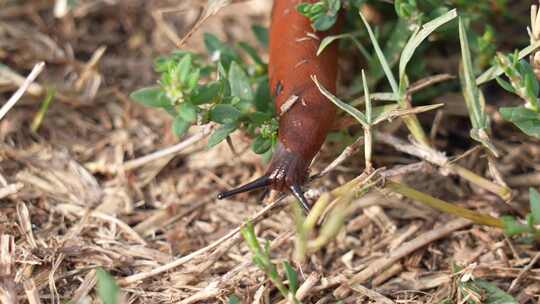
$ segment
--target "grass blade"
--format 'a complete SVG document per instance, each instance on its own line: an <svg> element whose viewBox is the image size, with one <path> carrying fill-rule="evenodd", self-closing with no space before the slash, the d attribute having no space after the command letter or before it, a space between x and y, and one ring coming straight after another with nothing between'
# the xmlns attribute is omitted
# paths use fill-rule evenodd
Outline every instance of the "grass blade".
<svg viewBox="0 0 540 304"><path fill-rule="evenodd" d="M415 51L418 47L430 34L441 26L456 18L457 16L457 12L455 8L445 14L436 18L433 20L425 24L420 28L413 33L410 38L402 52L399 68L399 74L400 78L404 76L407 64L409 63Z"/></svg>
<svg viewBox="0 0 540 304"><path fill-rule="evenodd" d="M359 13L361 18L365 25L377 56L384 71L389 82L393 92L397 95L399 91L397 82L392 72L388 62L375 36L369 24L366 19L360 11Z"/></svg>

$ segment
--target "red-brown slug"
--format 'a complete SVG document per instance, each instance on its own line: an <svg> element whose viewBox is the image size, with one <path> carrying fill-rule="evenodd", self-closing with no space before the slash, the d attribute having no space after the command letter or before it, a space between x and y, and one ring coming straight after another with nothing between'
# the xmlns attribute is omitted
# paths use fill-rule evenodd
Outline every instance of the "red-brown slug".
<svg viewBox="0 0 540 304"><path fill-rule="evenodd" d="M321 84L335 95L338 63L338 48L336 43L331 44L318 57L316 54L321 41L327 36L335 34L338 30L338 24L328 31L316 32L312 29L310 20L296 11L296 6L302 2L313 2L317 0L275 0L272 11L270 33L269 68L270 87L275 100L275 109L279 116L278 143L265 175L238 188L218 194L219 200L239 193L265 187L280 191L291 191L307 211L309 206L300 187L308 178L308 169L312 160L321 148L328 132L332 128L336 115L336 106L321 93L310 76L315 75Z"/></svg>

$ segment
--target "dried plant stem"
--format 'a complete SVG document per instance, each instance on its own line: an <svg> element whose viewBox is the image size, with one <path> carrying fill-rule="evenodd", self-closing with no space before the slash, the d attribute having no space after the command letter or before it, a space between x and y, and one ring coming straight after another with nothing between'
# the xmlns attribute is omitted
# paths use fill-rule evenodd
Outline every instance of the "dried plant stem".
<svg viewBox="0 0 540 304"><path fill-rule="evenodd" d="M8 196L12 195L16 193L24 187L24 184L22 183L12 183L14 184L9 184L5 186L0 188L0 199L2 199Z"/></svg>
<svg viewBox="0 0 540 304"><path fill-rule="evenodd" d="M497 195L507 202L511 199L511 190L506 187L497 184L482 177L467 169L455 164L451 164L447 158L441 153L431 148L431 147L420 144L418 145L410 144L390 134L382 133L377 133L377 139L392 146L399 151L418 157L450 171L455 174L456 174L472 183L481 187Z"/></svg>
<svg viewBox="0 0 540 304"><path fill-rule="evenodd" d="M14 261L14 257L15 245L13 237L9 235L0 235L0 303L7 304L13 304L18 303L17 293L15 287L14 277L15 277Z"/></svg>
<svg viewBox="0 0 540 304"><path fill-rule="evenodd" d="M356 285L351 286L351 289L373 300L377 303L386 304L394 304L396 303L383 295L373 290L367 288L359 284L354 284Z"/></svg>
<svg viewBox="0 0 540 304"><path fill-rule="evenodd" d="M31 278L27 280L23 284L28 301L29 304L40 304L41 302L39 292L33 280Z"/></svg>
<svg viewBox="0 0 540 304"><path fill-rule="evenodd" d="M354 286L357 284L362 284L366 282L377 274L380 273L395 263L402 258L410 254L420 248L451 233L456 230L461 229L471 224L469 220L459 218L449 222L439 227L437 227L421 235L410 241L405 243L400 247L386 255L374 261L366 268L354 276L350 279L343 281L341 286L334 291L334 295L338 298L344 298L349 292L349 286Z"/></svg>
<svg viewBox="0 0 540 304"><path fill-rule="evenodd" d="M45 66L45 62L38 62L34 67L28 76L19 88L10 98L0 109L0 121L7 113L19 100L30 86L43 70Z"/></svg>
<svg viewBox="0 0 540 304"><path fill-rule="evenodd" d="M246 226L246 223L250 222L254 224L264 218L266 214L281 204L284 197L281 197L258 212L248 221L245 222L222 237L209 245L169 263L153 269L147 272L138 273L122 279L117 282L122 286L126 286L126 285L139 283L144 280L160 274L167 271L171 270L184 264L199 256L208 252L216 248L223 243L232 238L237 236L242 228Z"/></svg>
<svg viewBox="0 0 540 304"><path fill-rule="evenodd" d="M536 263L540 258L540 253L537 253L530 262L519 274L512 282L508 290L509 293L513 292L518 285L518 284L527 274L534 266Z"/></svg>
<svg viewBox="0 0 540 304"><path fill-rule="evenodd" d="M158 159L176 154L207 137L216 126L214 123L211 123L206 125L202 126L202 130L198 133L183 141L177 144L172 146L152 153L139 158L128 161L123 164L123 170L127 171L135 169Z"/></svg>
<svg viewBox="0 0 540 304"><path fill-rule="evenodd" d="M511 186L517 187L522 186L536 186L540 185L540 173L538 172L531 172L533 173L528 173L509 177L506 179L507 183Z"/></svg>
<svg viewBox="0 0 540 304"><path fill-rule="evenodd" d="M463 218L471 220L475 224L485 225L499 228L503 228L503 223L500 219L452 204L433 197L422 192L418 191L403 184L389 180L385 185L385 188L397 193L401 194L409 198L431 207L442 212L454 215Z"/></svg>

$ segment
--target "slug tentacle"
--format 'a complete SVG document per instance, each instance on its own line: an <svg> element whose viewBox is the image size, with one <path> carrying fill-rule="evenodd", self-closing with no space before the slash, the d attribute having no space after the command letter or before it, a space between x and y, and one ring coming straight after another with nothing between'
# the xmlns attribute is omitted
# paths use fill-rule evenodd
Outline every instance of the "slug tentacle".
<svg viewBox="0 0 540 304"><path fill-rule="evenodd" d="M251 182L234 189L227 191L219 193L217 197L218 199L222 199L241 193L246 192L257 189L262 188L269 186L270 182L270 179L265 175L266 176L262 176Z"/></svg>
<svg viewBox="0 0 540 304"><path fill-rule="evenodd" d="M300 202L305 210L309 210L309 206L304 196L300 186L304 183L307 176L308 167L309 163L299 154L285 148L279 141L278 143L271 162L265 175L258 178L253 181L234 189L217 194L218 199L223 199L241 193L261 188L269 187L271 189L283 192L289 190Z"/></svg>

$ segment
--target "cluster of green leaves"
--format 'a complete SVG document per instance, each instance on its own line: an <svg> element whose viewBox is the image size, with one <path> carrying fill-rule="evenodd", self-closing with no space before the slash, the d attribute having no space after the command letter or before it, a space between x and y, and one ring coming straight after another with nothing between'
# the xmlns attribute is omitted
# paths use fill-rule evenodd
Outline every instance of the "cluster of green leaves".
<svg viewBox="0 0 540 304"><path fill-rule="evenodd" d="M155 62L154 67L160 78L157 85L137 90L130 95L132 99L146 106L163 109L175 118L172 127L174 134L181 137L192 125L214 122L220 125L209 138L208 146L212 147L224 140L234 131L241 128L253 138L252 148L255 153L269 155L273 146L277 140L277 122L268 85L267 67L254 47L244 42L239 42L236 47L230 46L211 34L204 34L204 40L210 61L198 54L184 51L176 51L169 55L160 57ZM266 47L268 43L268 32L260 27L253 27L253 31L261 44Z"/></svg>
<svg viewBox="0 0 540 304"><path fill-rule="evenodd" d="M520 59L519 53L517 52L507 55L498 53L496 59L497 64L501 68L508 80L505 80L500 77L496 78L501 87L508 91L517 95L525 101L525 106L507 107L502 107L499 110L503 118L513 123L526 134L540 138L540 104L538 98L540 91L540 85L531 66L527 61Z"/></svg>
<svg viewBox="0 0 540 304"><path fill-rule="evenodd" d="M300 3L297 7L298 12L309 18L312 23L313 28L318 31L325 31L331 28L336 22L338 18L338 14L341 7L341 0L321 0L314 3Z"/></svg>
<svg viewBox="0 0 540 304"><path fill-rule="evenodd" d="M540 193L533 188L529 188L529 193L530 207L531 211L526 217L526 225L518 221L512 216L505 216L501 217L504 225L504 230L506 234L510 236L524 234L526 238L537 240L540 240L540 229L536 226L540 225Z"/></svg>
<svg viewBox="0 0 540 304"><path fill-rule="evenodd" d="M253 263L259 267L264 272L279 291L284 298L289 300L290 302L299 304L300 302L295 295L298 289L298 276L295 270L291 266L289 262L285 261L283 263L283 268L287 282L287 287L285 284L278 271L277 265L271 261L270 252L270 243L265 239L264 249L260 244L255 233L253 223L248 222L244 228L242 228L241 233L253 256Z"/></svg>

